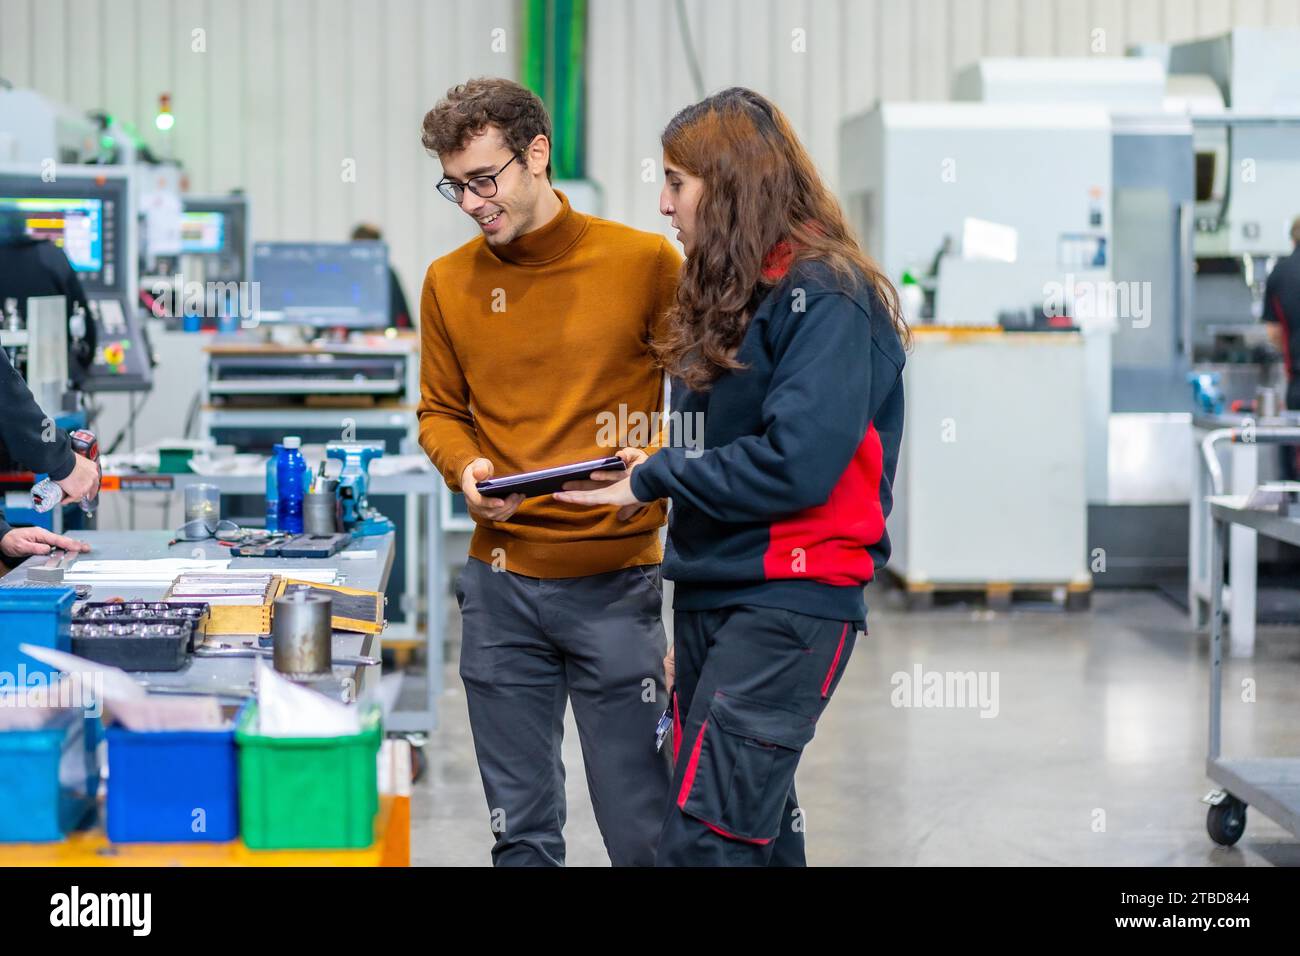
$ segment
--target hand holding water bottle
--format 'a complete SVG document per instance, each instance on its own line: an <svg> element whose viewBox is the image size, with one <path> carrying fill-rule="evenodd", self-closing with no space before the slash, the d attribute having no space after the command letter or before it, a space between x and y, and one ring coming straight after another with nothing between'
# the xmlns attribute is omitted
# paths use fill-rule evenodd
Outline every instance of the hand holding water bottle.
<svg viewBox="0 0 1300 956"><path fill-rule="evenodd" d="M76 429L68 435L74 455L74 467L70 473L57 481L42 474L32 491L35 510L41 513L50 511L66 497L75 501L79 499L83 510L90 516L96 510L102 474L98 442L95 434L87 429Z"/></svg>
<svg viewBox="0 0 1300 956"><path fill-rule="evenodd" d="M70 474L57 483L62 489L65 497L71 500L92 500L98 495L101 478L99 465L80 454L76 454L74 469Z"/></svg>

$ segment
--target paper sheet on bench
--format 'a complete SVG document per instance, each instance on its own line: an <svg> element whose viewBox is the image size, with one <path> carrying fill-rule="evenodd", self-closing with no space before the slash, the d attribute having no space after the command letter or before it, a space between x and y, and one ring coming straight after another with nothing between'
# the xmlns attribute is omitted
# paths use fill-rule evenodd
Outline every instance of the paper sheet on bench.
<svg viewBox="0 0 1300 956"><path fill-rule="evenodd" d="M193 573L214 573L248 575L283 574L315 583L330 584L337 582L338 568L284 568L252 567L230 568L230 559L199 560L195 559L160 558L161 559L77 560L66 570L64 578L65 583L105 586L125 584L166 587L180 574Z"/></svg>
<svg viewBox="0 0 1300 956"><path fill-rule="evenodd" d="M117 722L133 731L198 730L220 729L223 725L220 703L212 696L185 696L151 697L140 683L120 669L57 650L23 643L18 646L21 651L92 688L94 696L101 698Z"/></svg>

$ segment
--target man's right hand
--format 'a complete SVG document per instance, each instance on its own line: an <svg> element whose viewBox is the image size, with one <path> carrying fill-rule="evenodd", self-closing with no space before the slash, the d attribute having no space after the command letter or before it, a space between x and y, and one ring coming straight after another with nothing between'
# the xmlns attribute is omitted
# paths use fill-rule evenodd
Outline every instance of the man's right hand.
<svg viewBox="0 0 1300 956"><path fill-rule="evenodd" d="M75 462L74 469L64 478L56 482L63 491L67 501L74 503L84 498L91 498L98 492L100 484L100 471L98 465L79 454L74 454Z"/></svg>
<svg viewBox="0 0 1300 956"><path fill-rule="evenodd" d="M493 476L493 464L483 457L471 462L462 472L460 484L466 499L471 516L478 520L489 521L504 521L510 519L524 500L523 494L514 494L505 499L486 498L479 494L476 487L477 483Z"/></svg>

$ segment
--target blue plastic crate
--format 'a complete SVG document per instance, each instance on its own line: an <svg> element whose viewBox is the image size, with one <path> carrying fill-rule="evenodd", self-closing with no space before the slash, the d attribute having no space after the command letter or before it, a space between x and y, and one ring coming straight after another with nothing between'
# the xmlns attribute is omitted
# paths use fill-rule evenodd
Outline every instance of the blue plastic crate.
<svg viewBox="0 0 1300 956"><path fill-rule="evenodd" d="M221 731L169 731L137 732L111 726L107 731L109 775L107 802L107 833L112 842L222 842L236 839L239 833L237 758L233 729Z"/></svg>
<svg viewBox="0 0 1300 956"><path fill-rule="evenodd" d="M73 588L53 586L48 588L0 588L0 674L8 675L8 685L30 685L19 677L20 673L52 675L56 670L17 650L20 643L25 643L71 652L71 609L76 600Z"/></svg>
<svg viewBox="0 0 1300 956"><path fill-rule="evenodd" d="M17 730L0 732L0 842L54 842L93 818L99 777L95 752L98 718L85 718L79 710L65 710L47 726L38 730Z"/></svg>

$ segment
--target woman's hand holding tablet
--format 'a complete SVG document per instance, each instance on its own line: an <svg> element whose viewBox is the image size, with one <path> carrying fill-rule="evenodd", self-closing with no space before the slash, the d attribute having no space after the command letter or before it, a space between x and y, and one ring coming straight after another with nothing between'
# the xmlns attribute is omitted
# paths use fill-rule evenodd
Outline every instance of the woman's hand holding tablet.
<svg viewBox="0 0 1300 956"><path fill-rule="evenodd" d="M630 520L649 503L638 500L631 491L630 478L633 469L649 458L646 452L637 448L624 448L617 454L617 467L594 471L586 480L573 480L563 485L563 490L553 494L557 500L573 504L589 506L617 505L621 508L618 513L619 520Z"/></svg>
<svg viewBox="0 0 1300 956"><path fill-rule="evenodd" d="M591 480L595 473L622 472L626 467L623 460L615 455L597 459L504 477L479 481L476 486L478 493L485 498L506 498L518 494L525 498L541 496L561 491L568 483Z"/></svg>

